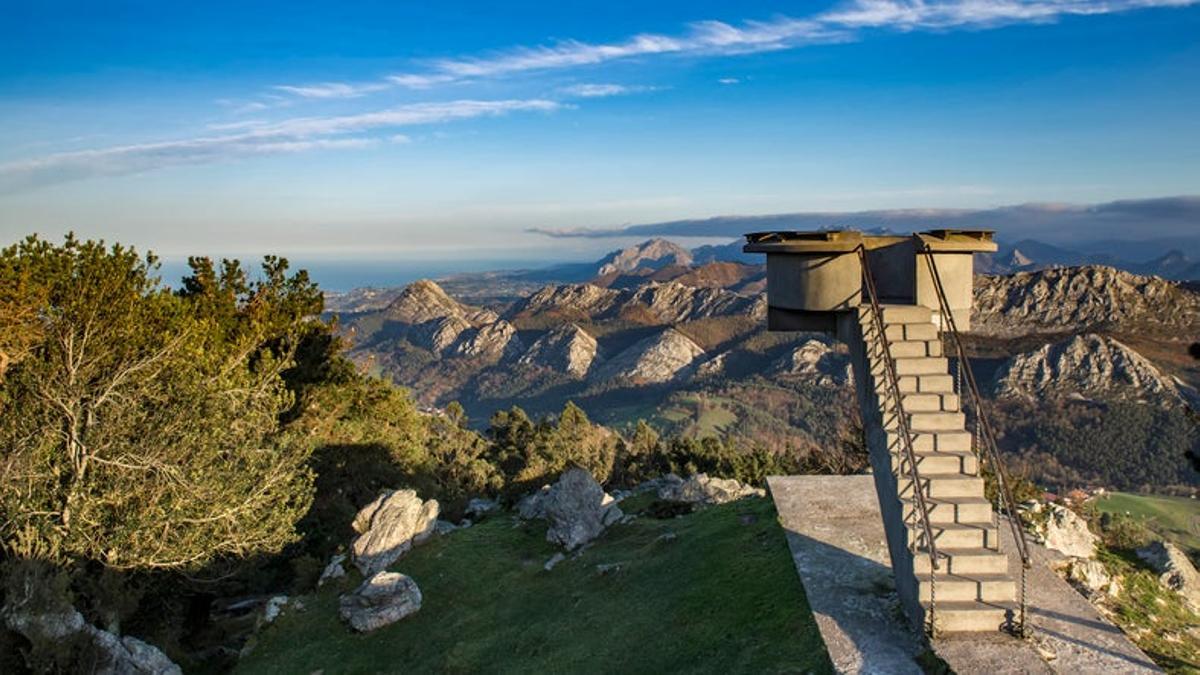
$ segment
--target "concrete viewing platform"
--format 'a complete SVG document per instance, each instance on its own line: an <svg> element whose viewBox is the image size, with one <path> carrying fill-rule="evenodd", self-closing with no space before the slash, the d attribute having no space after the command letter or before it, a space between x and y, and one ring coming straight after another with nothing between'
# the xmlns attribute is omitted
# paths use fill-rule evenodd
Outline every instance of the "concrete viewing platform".
<svg viewBox="0 0 1200 675"><path fill-rule="evenodd" d="M850 476L776 476L767 481L811 608L836 670L843 673L923 673L917 660L927 650L922 636L906 617L896 590L874 479L871 475ZM1041 546L1030 544L1033 567L1028 573L1028 606L1032 637L1024 641L1001 632L953 635L933 641L933 651L957 673L1140 673L1163 672L1120 631L1051 569L1063 557ZM1002 525L1003 549L1010 557L1010 567L1016 574L1020 564L1009 527Z"/></svg>

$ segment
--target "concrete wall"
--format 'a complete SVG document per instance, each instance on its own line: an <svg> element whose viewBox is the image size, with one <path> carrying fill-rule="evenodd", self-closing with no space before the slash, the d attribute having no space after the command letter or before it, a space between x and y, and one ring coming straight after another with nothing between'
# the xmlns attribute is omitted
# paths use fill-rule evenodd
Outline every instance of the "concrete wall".
<svg viewBox="0 0 1200 675"><path fill-rule="evenodd" d="M959 331L970 331L970 318L973 301L973 252L947 252L932 254L956 325ZM915 274L916 288L915 303L933 309L936 321L942 329L939 304L931 272L925 254L916 257Z"/></svg>
<svg viewBox="0 0 1200 675"><path fill-rule="evenodd" d="M868 451L898 596L904 611L914 627L919 629L924 626L925 618L924 610L919 601L919 590L914 571L913 555L908 546L908 528L905 522L903 505L899 498L898 480L892 468L891 451L888 445L875 379L872 375L871 348L879 342L872 339L875 331L869 314L860 322L856 312L854 316L846 316L839 323L839 338L848 343L865 440Z"/></svg>
<svg viewBox="0 0 1200 675"><path fill-rule="evenodd" d="M835 311L852 309L860 303L861 293L861 266L856 252L827 254L767 254L767 281L769 306L786 309L810 311Z"/></svg>

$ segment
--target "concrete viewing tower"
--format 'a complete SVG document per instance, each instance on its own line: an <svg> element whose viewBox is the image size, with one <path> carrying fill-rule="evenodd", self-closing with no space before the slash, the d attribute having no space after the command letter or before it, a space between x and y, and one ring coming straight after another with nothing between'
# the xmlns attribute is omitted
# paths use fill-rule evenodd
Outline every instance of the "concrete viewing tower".
<svg viewBox="0 0 1200 675"><path fill-rule="evenodd" d="M974 253L996 251L990 230L933 230L905 236L872 236L851 229L816 232L765 232L748 234L745 252L766 254L770 330L831 332L850 346L859 406L898 595L911 620L931 633L1025 630L1024 584L1018 584L1000 547L1000 521L984 490L983 466L997 479L1003 510L1015 513L987 419L981 416L981 400L958 332L970 329ZM1014 533L1021 559L1028 565L1028 553L1018 525ZM956 358L953 371L943 349Z"/></svg>

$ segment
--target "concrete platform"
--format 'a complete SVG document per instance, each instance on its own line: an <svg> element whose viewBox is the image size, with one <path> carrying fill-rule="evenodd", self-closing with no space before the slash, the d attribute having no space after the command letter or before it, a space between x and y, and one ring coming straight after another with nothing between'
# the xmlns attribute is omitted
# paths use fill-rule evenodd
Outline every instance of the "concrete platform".
<svg viewBox="0 0 1200 675"><path fill-rule="evenodd" d="M926 650L923 638L905 620L896 593L873 478L866 476L785 476L768 478L768 483L811 607L836 670L845 673L922 673L915 659ZM1030 640L1020 640L1003 634L969 635L937 640L933 649L956 673L995 675L1005 673L1133 673L1162 672L1121 631L1099 615L1093 607L1050 568L1061 556L1038 545L1031 546L1034 563L1028 579L1030 621L1035 633ZM1008 523L1001 521L1001 531L1014 575L1019 571Z"/></svg>

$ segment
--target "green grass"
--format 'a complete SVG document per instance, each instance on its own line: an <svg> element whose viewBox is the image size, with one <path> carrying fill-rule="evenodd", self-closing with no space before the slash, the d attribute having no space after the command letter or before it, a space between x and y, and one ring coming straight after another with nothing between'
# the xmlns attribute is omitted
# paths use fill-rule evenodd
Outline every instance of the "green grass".
<svg viewBox="0 0 1200 675"><path fill-rule="evenodd" d="M1120 514L1128 514L1159 534L1194 554L1200 551L1200 500L1178 497L1152 496L1115 492L1095 502L1097 507L1101 512Z"/></svg>
<svg viewBox="0 0 1200 675"><path fill-rule="evenodd" d="M238 673L481 673L580 673L599 672L780 673L833 672L770 500L748 499L663 521L644 514L629 524L614 526L578 558L570 558L547 573L542 565L556 550L544 540L545 523L519 524L506 514L428 542L407 555L393 567L415 578L425 599L419 613L370 634L356 635L337 619L337 596L359 583L356 575L304 598L304 611L288 611L260 635L251 653L239 663ZM648 498L627 501L627 510L646 508ZM600 564L620 564L620 571L599 574Z"/></svg>
<svg viewBox="0 0 1200 675"><path fill-rule="evenodd" d="M1194 627L1200 624L1200 616L1190 610L1177 594L1163 587L1154 573L1149 570L1130 552L1121 553L1102 551L1099 557L1110 574L1121 576L1122 589L1117 598L1105 601L1111 610L1111 617L1149 657L1169 673L1192 674L1200 673L1200 637L1193 632Z"/></svg>

